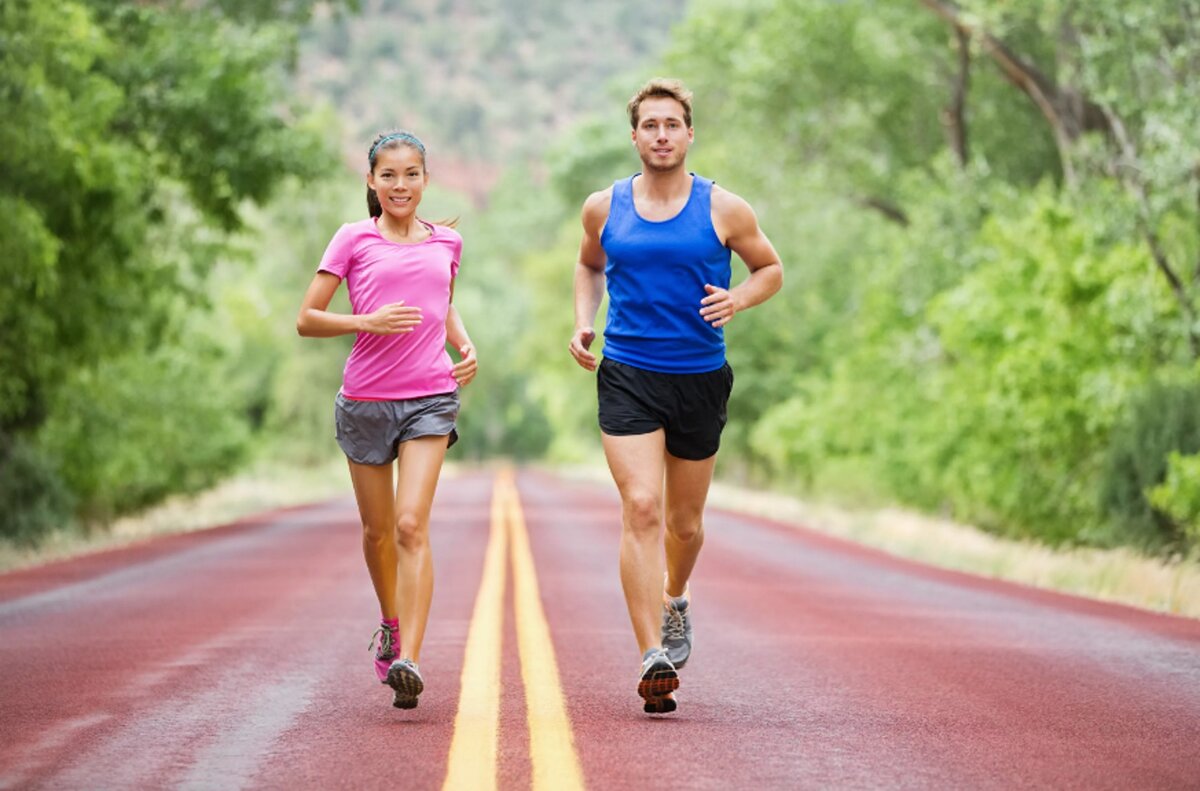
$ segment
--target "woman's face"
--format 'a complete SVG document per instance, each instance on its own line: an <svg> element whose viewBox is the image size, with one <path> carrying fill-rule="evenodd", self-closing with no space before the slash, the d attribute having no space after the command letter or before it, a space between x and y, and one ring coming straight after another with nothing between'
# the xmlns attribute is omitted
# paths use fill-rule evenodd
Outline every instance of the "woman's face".
<svg viewBox="0 0 1200 791"><path fill-rule="evenodd" d="M374 170L368 175L368 184L375 192L383 211L396 219L407 219L414 214L423 194L428 178L420 152L410 145L401 144L379 151L376 155Z"/></svg>

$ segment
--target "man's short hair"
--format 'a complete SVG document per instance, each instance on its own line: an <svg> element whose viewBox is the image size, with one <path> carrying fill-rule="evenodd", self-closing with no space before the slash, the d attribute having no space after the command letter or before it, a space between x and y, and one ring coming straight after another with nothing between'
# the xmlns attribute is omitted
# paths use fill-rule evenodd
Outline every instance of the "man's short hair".
<svg viewBox="0 0 1200 791"><path fill-rule="evenodd" d="M640 105L645 99L661 97L674 99L682 105L684 112L685 127L692 128L692 112L691 101L693 96L692 92L685 88L681 81L671 78L653 78L644 85L629 101L627 109L632 127L636 129L639 122Z"/></svg>

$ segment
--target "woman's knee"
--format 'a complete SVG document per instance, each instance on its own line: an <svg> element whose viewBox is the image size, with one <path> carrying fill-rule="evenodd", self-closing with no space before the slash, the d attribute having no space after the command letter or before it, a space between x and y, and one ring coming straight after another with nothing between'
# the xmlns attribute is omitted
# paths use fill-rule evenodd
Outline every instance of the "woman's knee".
<svg viewBox="0 0 1200 791"><path fill-rule="evenodd" d="M374 520L362 522L364 540L369 543L376 545L385 543L393 540L393 531L392 526L389 521Z"/></svg>
<svg viewBox="0 0 1200 791"><path fill-rule="evenodd" d="M411 550L419 548L427 541L427 534L426 527L415 513L402 513L397 516L395 526L395 537L398 544L402 549Z"/></svg>
<svg viewBox="0 0 1200 791"><path fill-rule="evenodd" d="M689 543L702 536L703 532L702 514L697 512L684 512L674 511L666 514L666 528L671 537L680 542Z"/></svg>

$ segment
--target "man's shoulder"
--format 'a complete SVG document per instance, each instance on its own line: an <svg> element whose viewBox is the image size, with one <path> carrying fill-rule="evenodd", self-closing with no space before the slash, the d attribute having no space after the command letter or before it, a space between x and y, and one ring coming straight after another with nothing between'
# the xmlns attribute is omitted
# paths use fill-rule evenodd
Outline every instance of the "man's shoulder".
<svg viewBox="0 0 1200 791"><path fill-rule="evenodd" d="M637 174L634 174L617 180L607 186L588 195L584 202L584 211L587 212L591 208L602 208L607 210L619 185L631 183Z"/></svg>
<svg viewBox="0 0 1200 791"><path fill-rule="evenodd" d="M584 209L585 211L590 207L594 208L599 205L606 205L611 202L612 197L614 190L614 185L610 185L588 195L584 202Z"/></svg>
<svg viewBox="0 0 1200 791"><path fill-rule="evenodd" d="M718 185L714 181L710 198L713 212L721 216L734 217L748 213L753 214L752 208L747 201L735 193Z"/></svg>
<svg viewBox="0 0 1200 791"><path fill-rule="evenodd" d="M602 225L607 218L610 210L613 193L613 186L611 185L603 189L592 193L585 199L582 210L584 225Z"/></svg>

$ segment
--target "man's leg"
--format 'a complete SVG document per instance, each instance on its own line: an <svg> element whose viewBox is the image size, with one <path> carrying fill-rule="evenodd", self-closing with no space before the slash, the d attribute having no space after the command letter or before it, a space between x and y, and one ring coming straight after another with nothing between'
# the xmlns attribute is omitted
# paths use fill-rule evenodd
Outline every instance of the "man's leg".
<svg viewBox="0 0 1200 791"><path fill-rule="evenodd" d="M668 453L666 460L666 528L665 543L667 572L660 616L662 645L671 663L678 669L683 668L689 660L693 645L691 598L688 583L704 540L703 512L715 462L715 454L705 459L696 461L679 458Z"/></svg>
<svg viewBox="0 0 1200 791"><path fill-rule="evenodd" d="M622 532L620 548L620 575L628 609L639 649L644 654L648 649L660 647L660 621L662 581L663 575L661 541L663 525L663 492L665 445L664 431L658 430L651 433L627 436L601 435L609 467L622 499Z"/></svg>
<svg viewBox="0 0 1200 791"><path fill-rule="evenodd" d="M664 458L665 454L665 433L661 429L647 434L625 436L601 435L610 469L622 499L623 524L620 551L621 580L631 620L642 657L642 663L638 684L638 693L644 700L643 710L648 713L666 714L677 709L673 693L679 686L678 674L661 647L659 621L661 602Z"/></svg>
<svg viewBox="0 0 1200 791"><path fill-rule="evenodd" d="M666 530L665 543L667 572L666 593L673 597L683 596L704 540L703 513L714 470L716 455L697 461L683 459L667 454L665 464L665 518Z"/></svg>

